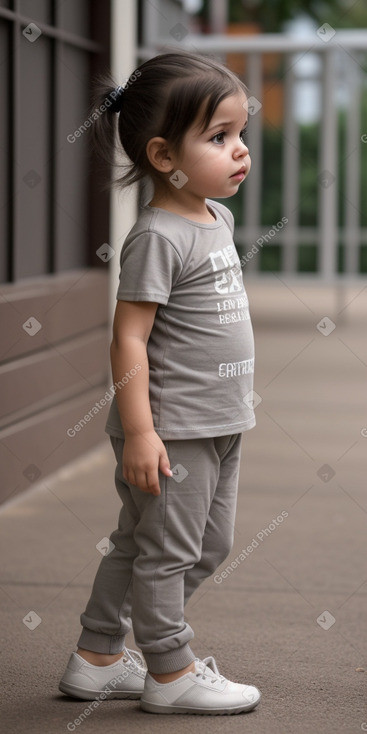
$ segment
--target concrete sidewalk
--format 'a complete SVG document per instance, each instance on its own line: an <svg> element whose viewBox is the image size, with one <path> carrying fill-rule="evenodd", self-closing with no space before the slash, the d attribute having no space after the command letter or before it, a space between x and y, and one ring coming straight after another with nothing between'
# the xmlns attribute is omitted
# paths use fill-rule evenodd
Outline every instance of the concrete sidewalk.
<svg viewBox="0 0 367 734"><path fill-rule="evenodd" d="M113 485L114 458L107 439L98 448L0 509L2 568L0 582L1 610L1 671L2 683L1 722L4 731L19 734L61 734L70 731L111 734L125 732L191 732L194 726L202 731L259 734L350 734L367 731L367 637L366 618L367 596L367 504L365 475L367 440L366 385L367 343L365 337L365 295L356 295L364 285L345 295L344 305L321 302L316 292L279 289L284 305L280 319L269 313L269 290L251 283L248 288L255 330L257 363L255 389L262 400L256 408L257 427L245 434L234 547L227 561L196 593L187 607L187 616L196 633L193 648L198 656L214 655L220 670L229 678L258 685L264 695L260 706L252 713L229 717L164 716L144 714L135 701L104 701L78 725L74 723L89 704L59 695L57 684L79 634L79 616L87 600L101 555L95 546L115 528L119 502ZM331 325L316 326L327 314L337 326L326 336Z"/></svg>

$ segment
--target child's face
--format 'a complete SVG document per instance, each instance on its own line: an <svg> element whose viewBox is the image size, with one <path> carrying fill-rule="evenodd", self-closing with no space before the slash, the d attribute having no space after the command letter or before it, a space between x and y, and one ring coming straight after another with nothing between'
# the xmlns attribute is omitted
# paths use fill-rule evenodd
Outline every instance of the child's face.
<svg viewBox="0 0 367 734"><path fill-rule="evenodd" d="M205 132L200 132L197 122L186 133L180 153L175 160L175 170L181 170L188 178L183 190L196 196L212 198L222 198L229 197L236 193L241 183L249 173L251 165L249 151L244 141L245 132L248 116L246 95L240 91L238 94L227 97L219 104Z"/></svg>

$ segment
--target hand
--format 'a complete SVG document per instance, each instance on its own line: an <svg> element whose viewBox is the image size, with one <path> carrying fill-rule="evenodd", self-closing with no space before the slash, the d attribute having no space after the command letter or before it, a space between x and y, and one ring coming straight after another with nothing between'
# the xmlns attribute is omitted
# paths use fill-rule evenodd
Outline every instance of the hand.
<svg viewBox="0 0 367 734"><path fill-rule="evenodd" d="M164 444L156 432L153 430L142 434L132 434L125 437L123 453L123 476L126 481L136 486L142 491L158 496L161 492L159 484L158 471L168 476L172 476L169 459Z"/></svg>

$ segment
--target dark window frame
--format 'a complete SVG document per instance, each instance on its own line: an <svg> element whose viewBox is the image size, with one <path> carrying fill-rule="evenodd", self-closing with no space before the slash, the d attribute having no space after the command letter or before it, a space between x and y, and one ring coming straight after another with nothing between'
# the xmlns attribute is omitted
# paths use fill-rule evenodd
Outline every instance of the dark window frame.
<svg viewBox="0 0 367 734"><path fill-rule="evenodd" d="M90 83L97 73L108 68L110 63L110 3L99 0L87 4L89 16L88 23L89 28L88 37L60 28L60 4L55 0L49 2L50 22L46 23L20 12L20 0L14 0L12 8L0 6L0 23L7 22L8 26L5 30L9 46L9 55L7 73L5 81L9 104L3 108L3 114L7 114L7 137L6 180L7 190L2 208L6 223L6 236L1 244L5 251L3 258L4 268L0 282L18 284L28 277L26 272L20 277L16 270L16 259L15 250L19 242L19 227L25 214L22 210L19 192L19 177L17 167L20 157L21 134L20 116L25 105L20 95L24 92L20 75L22 31L31 23L35 23L49 43L50 64L48 89L44 104L47 108L47 129L48 135L47 192L41 214L44 218L43 225L48 231L42 251L43 264L42 272L31 272L29 277L40 277L68 271L68 265L58 266L56 260L56 233L57 199L56 182L61 179L57 174L57 117L60 112L60 76L61 52L63 48L72 49L83 55L84 63L88 65L89 88L85 94L89 102L90 95ZM103 267L102 263L95 253L99 246L109 239L109 219L110 195L101 189L94 154L89 150L85 167L88 174L82 179L85 186L86 212L82 222L83 236L80 243L79 267ZM75 269L72 263L69 269Z"/></svg>

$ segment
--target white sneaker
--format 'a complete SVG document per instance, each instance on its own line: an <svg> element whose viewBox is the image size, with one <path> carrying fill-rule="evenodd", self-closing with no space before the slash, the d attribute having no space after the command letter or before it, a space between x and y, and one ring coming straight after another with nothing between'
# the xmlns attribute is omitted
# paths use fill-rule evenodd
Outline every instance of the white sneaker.
<svg viewBox="0 0 367 734"><path fill-rule="evenodd" d="M236 714L254 709L260 701L261 694L255 686L243 685L229 681L219 674L214 658L208 657L203 660L195 659L195 672L190 672L170 683L160 684L147 672L145 685L140 704L143 710L154 713L206 714L213 715Z"/></svg>
<svg viewBox="0 0 367 734"><path fill-rule="evenodd" d="M116 662L107 666L96 666L89 663L77 653L72 653L65 671L59 685L59 690L70 696L86 700L104 699L108 698L131 699L139 699L143 691L146 672L146 666L141 653L125 648L123 656Z"/></svg>

